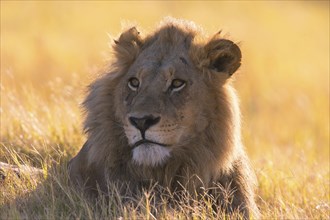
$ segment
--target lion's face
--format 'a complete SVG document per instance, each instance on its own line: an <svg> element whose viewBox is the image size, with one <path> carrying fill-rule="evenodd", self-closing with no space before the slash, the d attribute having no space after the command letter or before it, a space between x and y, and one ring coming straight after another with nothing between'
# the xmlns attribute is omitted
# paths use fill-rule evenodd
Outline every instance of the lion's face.
<svg viewBox="0 0 330 220"><path fill-rule="evenodd" d="M206 117L201 110L203 105L202 99L203 93L207 89L202 79L202 75L198 73L187 54L182 52L182 48L178 48L181 52L174 51L162 57L154 56L147 56L153 48L145 50L131 67L119 86L121 91L118 95L120 105L117 109L117 113L123 125L128 142L132 150L134 161L139 164L155 166L164 163L171 155L173 149L184 143L192 138L192 134L198 133L198 129L203 129L207 124ZM198 113L194 106L200 105ZM197 130L196 121L200 124Z"/></svg>
<svg viewBox="0 0 330 220"><path fill-rule="evenodd" d="M148 43L144 42L138 37L138 32L133 28L122 34L116 44L115 48L119 57L125 56L130 57L130 63L121 78L115 90L115 116L122 126L129 145L132 150L132 158L134 162L140 165L154 166L164 164L181 146L186 146L207 127L217 107L216 100L218 87L223 85L218 82L229 77L240 66L240 49L229 40L215 38L202 47L193 45L191 33L169 27L158 33L154 39L150 38ZM191 57L192 48L199 51L195 57Z"/></svg>

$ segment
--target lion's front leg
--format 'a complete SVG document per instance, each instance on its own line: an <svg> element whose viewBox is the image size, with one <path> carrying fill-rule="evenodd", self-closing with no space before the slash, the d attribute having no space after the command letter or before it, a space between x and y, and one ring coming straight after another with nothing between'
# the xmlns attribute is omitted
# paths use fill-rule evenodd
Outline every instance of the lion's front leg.
<svg viewBox="0 0 330 220"><path fill-rule="evenodd" d="M89 143L87 141L83 146L82 148L76 156L69 161L68 167L68 171L69 177L72 183L76 185L90 196L95 196L97 195L98 185L101 189L105 187L101 178L99 178L100 174L103 170L104 169L97 169L93 163L92 164L88 163L88 157L87 157L90 147Z"/></svg>
<svg viewBox="0 0 330 220"><path fill-rule="evenodd" d="M251 219L249 218L258 219L259 217L259 211L255 203L254 196L254 191L255 183L254 176L253 172L251 172L249 167L245 158L237 160L234 164L233 169L227 174L222 176L217 182L216 193L217 202L223 210L224 209L227 213L239 212L241 216L245 219Z"/></svg>

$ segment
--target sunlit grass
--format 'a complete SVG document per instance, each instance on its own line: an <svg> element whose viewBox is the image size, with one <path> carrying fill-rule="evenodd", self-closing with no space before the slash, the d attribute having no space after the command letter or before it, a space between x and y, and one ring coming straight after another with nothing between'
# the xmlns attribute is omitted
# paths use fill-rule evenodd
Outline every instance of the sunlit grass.
<svg viewBox="0 0 330 220"><path fill-rule="evenodd" d="M0 218L49 218L53 219L72 218L122 218L126 219L151 218L150 211L153 207L152 200L146 196L141 198L140 209L111 201L100 200L101 205L96 207L69 186L65 173L67 161L80 149L85 139L82 129L83 112L80 108L87 84L94 78L109 54L107 31L114 37L119 33L122 20L132 20L141 25L141 32L152 29L163 16L170 15L190 19L201 24L210 35L221 29L230 33L233 40L240 41L243 54L243 65L236 77L235 85L240 96L243 119L243 140L259 181L257 201L264 219L330 219L329 160L329 2L324 2L197 2L122 2L17 2L1 1L1 130L0 161L24 165L33 165L42 169L45 175L38 179L26 177L20 180L13 174L6 183L0 183ZM186 219L192 212L194 218L212 218L206 204L205 208L180 206L176 211L158 210L162 218Z"/></svg>

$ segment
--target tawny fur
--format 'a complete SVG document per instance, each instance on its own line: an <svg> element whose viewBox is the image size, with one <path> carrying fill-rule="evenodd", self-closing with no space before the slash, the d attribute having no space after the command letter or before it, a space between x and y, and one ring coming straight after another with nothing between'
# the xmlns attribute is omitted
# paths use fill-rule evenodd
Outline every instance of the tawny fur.
<svg viewBox="0 0 330 220"><path fill-rule="evenodd" d="M198 192L201 187L210 188L217 186L229 187L234 193L231 204L225 204L227 211L239 210L245 217L258 216L258 211L254 199L255 180L240 139L240 115L237 97L229 78L240 67L241 53L237 45L230 41L222 38L219 33L210 38L204 36L201 30L191 22L172 19L165 19L156 31L143 38L135 27L125 31L113 44L114 58L108 72L91 84L88 95L84 102L87 115L84 125L88 138L80 152L70 162L70 177L89 192L96 191L98 186L102 191L107 191L107 182L126 182L133 192L153 182L174 191L183 186L191 193ZM167 145L158 148L165 147L170 150L169 156L159 159L159 163L151 161L151 165L136 162L133 157L132 138L127 136L129 129L135 129L128 120L131 115L135 116L154 115L161 117L160 122L147 130L146 137L156 137ZM179 91L171 89L171 82L177 78L185 78L186 86ZM140 80L140 87L134 92L126 85L132 76ZM210 190L216 198L224 198L220 191ZM142 155L149 152L141 151Z"/></svg>

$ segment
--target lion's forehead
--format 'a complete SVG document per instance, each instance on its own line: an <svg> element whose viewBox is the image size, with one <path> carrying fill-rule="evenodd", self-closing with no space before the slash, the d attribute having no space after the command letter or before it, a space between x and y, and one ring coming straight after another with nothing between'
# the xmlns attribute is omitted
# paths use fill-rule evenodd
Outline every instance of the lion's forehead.
<svg viewBox="0 0 330 220"><path fill-rule="evenodd" d="M185 46L182 42L172 42L157 40L147 47L143 49L135 60L135 64L141 68L153 68L162 66L165 67L178 64L180 59L184 58L185 60L189 59L189 48Z"/></svg>

